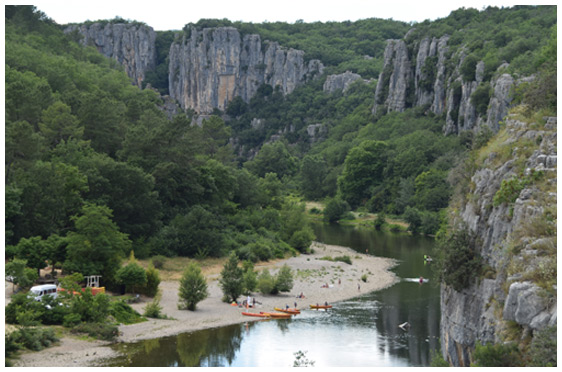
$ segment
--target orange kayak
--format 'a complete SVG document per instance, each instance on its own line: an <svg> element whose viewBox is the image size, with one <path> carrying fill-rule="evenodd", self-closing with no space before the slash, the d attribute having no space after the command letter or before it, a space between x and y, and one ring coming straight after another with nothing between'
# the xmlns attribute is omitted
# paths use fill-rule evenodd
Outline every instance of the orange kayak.
<svg viewBox="0 0 562 372"><path fill-rule="evenodd" d="M273 318L290 318L291 316L291 314L283 313L278 313L272 312L274 313L263 313Z"/></svg>
<svg viewBox="0 0 562 372"><path fill-rule="evenodd" d="M310 308L315 309L327 309L332 308L332 305L310 305Z"/></svg>
<svg viewBox="0 0 562 372"><path fill-rule="evenodd" d="M300 314L300 310L299 310L295 308L284 309L276 307L274 309L281 312L291 314L293 315Z"/></svg>
<svg viewBox="0 0 562 372"><path fill-rule="evenodd" d="M248 316L261 317L269 317L269 315L265 313L256 313L246 312L242 312L242 315Z"/></svg>

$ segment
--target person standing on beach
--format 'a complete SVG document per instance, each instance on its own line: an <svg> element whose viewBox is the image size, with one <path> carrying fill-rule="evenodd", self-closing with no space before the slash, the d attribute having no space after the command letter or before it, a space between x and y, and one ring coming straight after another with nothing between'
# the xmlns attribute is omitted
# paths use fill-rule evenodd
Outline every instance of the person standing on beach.
<svg viewBox="0 0 562 372"><path fill-rule="evenodd" d="M358 291L360 291L360 283L358 283Z"/></svg>

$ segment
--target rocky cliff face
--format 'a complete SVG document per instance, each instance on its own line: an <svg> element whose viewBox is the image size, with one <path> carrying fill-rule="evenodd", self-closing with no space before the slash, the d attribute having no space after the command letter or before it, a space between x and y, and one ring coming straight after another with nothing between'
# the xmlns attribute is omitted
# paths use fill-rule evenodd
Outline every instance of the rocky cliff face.
<svg viewBox="0 0 562 372"><path fill-rule="evenodd" d="M129 77L133 80L134 84L140 87L147 71L152 70L156 67L156 53L155 46L156 32L150 27L145 25L109 23L104 24L100 23L95 23L88 25L71 25L64 30L65 33L77 32L83 36L81 43L85 45L96 47L99 52L110 58L117 60L124 68Z"/></svg>
<svg viewBox="0 0 562 372"><path fill-rule="evenodd" d="M457 206L453 218L455 224L463 224L478 237L479 253L482 257L485 273L473 279L470 287L458 292L446 285L441 286L441 338L443 357L455 366L468 366L473 360L473 352L476 341L497 343L507 341L522 342L546 327L556 326L556 166L557 157L556 118L549 118L544 126L533 123L528 123L508 117L505 128L479 154L481 161L470 180L470 191L463 202ZM501 201L497 195L502 192L509 193L514 201Z"/></svg>
<svg viewBox="0 0 562 372"><path fill-rule="evenodd" d="M215 108L224 110L230 100L239 95L247 103L263 83L274 87L279 87L284 94L290 93L299 85L323 73L323 66L319 60L305 61L304 52L299 50L282 48L278 43L262 41L259 35L247 35L241 36L237 29L229 27L198 30L192 28L189 35L184 34L181 41L173 43L170 50L169 79L170 95L179 101L183 109L190 108L200 113L209 113Z"/></svg>
<svg viewBox="0 0 562 372"><path fill-rule="evenodd" d="M368 84L368 81L362 79L360 75L354 73L347 71L342 74L331 75L327 76L326 80L323 86L323 91L328 93L341 92L345 93L353 83L360 80Z"/></svg>
<svg viewBox="0 0 562 372"><path fill-rule="evenodd" d="M479 114L471 97L477 88L483 84L484 62L478 62L473 81L465 81L459 71L466 55L462 49L449 58L447 43L450 37L446 35L439 38L425 38L420 41L410 41L407 34L403 40L388 40L384 55L383 69L379 76L373 111L374 115L381 110L392 111L403 111L407 108L417 106L425 106L437 115L446 114L445 134L458 133L465 130L476 130L485 124L497 133L499 128L498 123L507 113L511 100L509 93L515 82L511 76L506 74L501 75L490 82L491 92L488 108L485 114ZM453 59L457 61L456 65L450 64Z"/></svg>

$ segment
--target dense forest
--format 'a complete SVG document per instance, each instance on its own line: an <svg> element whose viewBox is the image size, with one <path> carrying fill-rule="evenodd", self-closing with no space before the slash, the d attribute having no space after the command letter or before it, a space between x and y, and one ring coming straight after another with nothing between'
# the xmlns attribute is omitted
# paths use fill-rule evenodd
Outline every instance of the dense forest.
<svg viewBox="0 0 562 372"><path fill-rule="evenodd" d="M306 221L303 199L326 201L325 220L338 221L349 209L400 216L408 222L413 233L435 234L442 224L451 193L448 172L463 160L468 151L485 143L493 133L486 131L449 136L442 135L445 118L412 106L404 112L372 115L376 80L382 68L386 39L404 37L412 25L389 20L370 19L353 22L252 24L222 20L204 20L185 26L183 34L194 28L234 26L242 33L256 33L285 46L304 50L308 59L318 58L327 66L325 75L284 96L279 90L263 84L249 103L234 98L224 112L217 111L199 126L191 125L194 112L183 113L170 120L163 111L161 94L167 94L167 49L176 35L172 30L156 34L157 66L144 80L157 90L136 88L116 62L101 55L92 47L83 47L44 14L29 6L6 6L6 117L5 144L6 256L26 259L29 267L40 269L48 262L68 272L103 275L105 283L111 284L120 261L132 250L139 259L156 255L218 258L234 251L242 259L257 261L306 251L315 236ZM532 100L533 92L541 92L556 69L547 63L556 44L556 12L549 7L521 7L506 9L459 9L444 19L416 24L406 40L413 40L415 35L451 36L451 52L464 47L469 55L463 65L468 75L473 74L475 61L486 60L486 80L491 78L500 64L508 61L510 73L526 76L542 70L535 83L523 85L515 96L540 108L544 101ZM344 92L327 93L323 89L326 75L350 70L363 77ZM322 122L324 130L312 139L307 126ZM255 118L264 119L265 126L252 125Z"/></svg>

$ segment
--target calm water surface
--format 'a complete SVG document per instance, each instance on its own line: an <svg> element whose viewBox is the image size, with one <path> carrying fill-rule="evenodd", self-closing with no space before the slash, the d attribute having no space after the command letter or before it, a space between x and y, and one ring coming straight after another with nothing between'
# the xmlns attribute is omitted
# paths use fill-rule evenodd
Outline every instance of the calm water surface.
<svg viewBox="0 0 562 372"><path fill-rule="evenodd" d="M348 246L360 252L398 259L399 264L392 270L401 278L400 282L382 291L364 294L354 299L338 303L329 311L307 311L289 320L266 320L182 334L182 335L113 346L127 355L110 361L107 365L118 366L230 366L289 367L293 365L296 351L306 351L306 357L320 367L428 366L430 362L430 352L438 348L440 311L439 306L439 288L430 284L420 285L416 280L421 276L430 277L431 265L424 264L423 255L432 253L433 240L428 238L377 232L372 230L331 225L315 224L314 228L318 241L329 244ZM399 324L407 321L413 326L406 332L398 328Z"/></svg>

